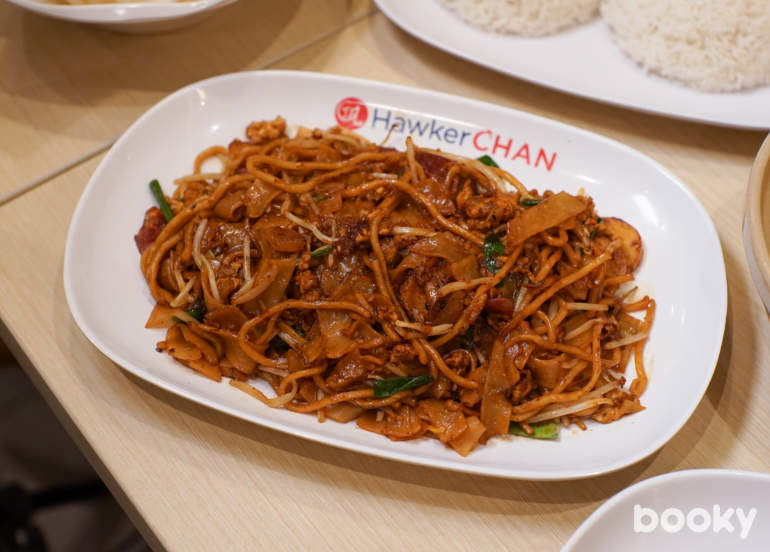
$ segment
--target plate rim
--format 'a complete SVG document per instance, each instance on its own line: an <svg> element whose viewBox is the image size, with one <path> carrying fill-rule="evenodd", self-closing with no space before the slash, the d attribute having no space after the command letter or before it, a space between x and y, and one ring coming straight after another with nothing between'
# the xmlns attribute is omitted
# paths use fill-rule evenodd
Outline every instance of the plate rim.
<svg viewBox="0 0 770 552"><path fill-rule="evenodd" d="M613 106L672 119L737 129L766 131L770 130L770 122L754 124L748 123L740 123L717 117L707 117L682 114L657 108L644 106L590 92L579 92L568 89L549 79L544 79L510 71L483 59L466 53L460 48L448 43L428 37L414 27L410 22L396 16L391 8L392 0L373 0L382 13L393 23L413 37L432 47L436 48L473 64L484 67L506 76L518 79L562 93ZM770 83L764 87L770 89ZM688 89L694 92L698 89ZM732 94L741 94L739 91ZM643 67L638 70L644 71ZM427 0L433 2L436 0Z"/></svg>
<svg viewBox="0 0 770 552"><path fill-rule="evenodd" d="M168 21L185 18L224 6L238 0L195 0L187 2L175 2L152 4L140 3L139 2L114 4L74 5L63 5L40 3L33 0L7 0L13 5L40 15L67 21L100 25L108 24L113 25L130 25Z"/></svg>
<svg viewBox="0 0 770 552"><path fill-rule="evenodd" d="M92 174L79 199L71 218L66 240L62 273L66 300L70 311L79 329L98 350L124 370L167 391L197 403L255 424L320 443L389 460L459 472L506 478L548 481L562 481L587 478L611 473L641 461L661 448L686 424L701 401L712 379L721 350L726 323L727 305L727 291L726 272L721 244L711 217L695 195L684 183L663 165L640 151L606 136L572 125L531 113L456 95L397 84L345 76L294 70L258 70L230 73L209 78L190 84L170 94L151 107L131 124L110 149ZM683 412L681 420L667 426L672 428L634 454L607 467L546 473L527 469L513 469L479 466L470 463L461 463L459 458L451 462L442 459L434 460L413 453L389 451L372 445L354 443L332 436L289 426L280 421L264 420L257 421L247 413L195 393L186 391L134 364L106 346L88 323L79 308L72 281L73 268L71 255L78 226L82 222L87 199L113 158L118 155L120 148L137 127L167 105L198 87L245 78L277 78L281 77L304 78L319 81L334 81L413 94L427 98L439 97L459 105L498 110L542 124L554 126L609 145L648 163L687 196L696 212L704 221L710 242L719 256L713 260L722 271L718 280L721 291L718 304L719 334L710 357L708 377L703 379L689 406Z"/></svg>

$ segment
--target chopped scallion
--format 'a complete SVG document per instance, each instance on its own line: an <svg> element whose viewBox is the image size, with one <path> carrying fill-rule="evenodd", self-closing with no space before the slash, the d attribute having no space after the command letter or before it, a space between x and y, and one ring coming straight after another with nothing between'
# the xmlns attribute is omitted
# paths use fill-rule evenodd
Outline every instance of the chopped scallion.
<svg viewBox="0 0 770 552"><path fill-rule="evenodd" d="M185 312L200 322L203 318L207 311L204 298L201 296L196 299L190 309Z"/></svg>
<svg viewBox="0 0 770 552"><path fill-rule="evenodd" d="M375 398L381 398L388 397L399 392L428 384L432 381L432 377L429 373L417 376L394 377L374 381L373 385L374 395Z"/></svg>
<svg viewBox="0 0 770 552"><path fill-rule="evenodd" d="M498 269L496 265L496 258L500 255L504 253L504 247L498 236L494 234L490 234L485 238L483 248L485 261L487 267L493 274L497 273Z"/></svg>
<svg viewBox="0 0 770 552"><path fill-rule="evenodd" d="M520 200L520 204L525 207L531 207L539 204L543 201L541 200L528 198Z"/></svg>
<svg viewBox="0 0 770 552"><path fill-rule="evenodd" d="M493 158L486 154L476 159L485 165L497 168L499 168L499 165L495 162Z"/></svg>
<svg viewBox="0 0 770 552"><path fill-rule="evenodd" d="M311 252L310 255L311 258L316 258L331 253L333 249L333 245L327 245L319 248Z"/></svg>
<svg viewBox="0 0 770 552"><path fill-rule="evenodd" d="M545 422L529 424L533 431L532 434L527 433L519 423L515 422L510 422L508 433L510 434L528 437L537 439L554 440L558 438L559 432L559 424L554 421L547 421Z"/></svg>
<svg viewBox="0 0 770 552"><path fill-rule="evenodd" d="M150 189L166 221L169 222L173 218L174 214L165 197L162 191L159 183L157 179L153 179L150 183Z"/></svg>

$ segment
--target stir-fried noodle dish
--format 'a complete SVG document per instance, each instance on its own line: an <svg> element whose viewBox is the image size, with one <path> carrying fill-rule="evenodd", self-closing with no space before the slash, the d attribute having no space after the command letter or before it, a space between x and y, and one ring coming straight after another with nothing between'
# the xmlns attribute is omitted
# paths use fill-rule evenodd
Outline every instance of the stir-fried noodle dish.
<svg viewBox="0 0 770 552"><path fill-rule="evenodd" d="M164 197L156 180L151 185L160 206L150 208L135 240L141 253L141 269L156 303L146 327L167 329L156 348L210 379L228 378L231 385L269 405L340 422L356 420L359 427L399 441L432 436L464 456L495 435L512 433L542 438L555 438L559 428L591 419L605 424L644 409L639 400L647 384L642 352L654 317L655 300L635 292L633 273L642 259L642 241L634 227L617 218L599 217L590 196L530 190L488 158L472 159L416 146L408 137L403 151L381 146L339 127L324 130L301 128L289 138L284 119L250 123L246 139L206 149L195 158L193 173L176 180L173 195ZM628 385L623 375L630 363L634 376ZM216 173L204 170L218 160Z"/></svg>

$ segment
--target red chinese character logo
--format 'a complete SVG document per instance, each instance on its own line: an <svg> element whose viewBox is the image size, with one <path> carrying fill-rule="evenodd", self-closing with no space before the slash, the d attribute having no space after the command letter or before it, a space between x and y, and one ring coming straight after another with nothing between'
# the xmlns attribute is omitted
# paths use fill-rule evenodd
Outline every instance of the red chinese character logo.
<svg viewBox="0 0 770 552"><path fill-rule="evenodd" d="M361 127L366 122L368 115L368 111L366 106L360 99L353 97L349 97L339 101L335 109L335 117L339 125L345 128L353 130Z"/></svg>

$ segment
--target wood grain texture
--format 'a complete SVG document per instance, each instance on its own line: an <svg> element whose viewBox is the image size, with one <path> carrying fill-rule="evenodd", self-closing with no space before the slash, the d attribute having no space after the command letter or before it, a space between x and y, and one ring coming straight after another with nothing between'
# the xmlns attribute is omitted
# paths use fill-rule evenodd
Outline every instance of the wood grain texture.
<svg viewBox="0 0 770 552"><path fill-rule="evenodd" d="M484 550L557 550L574 530L601 502L634 482L674 470L705 466L770 471L770 442L766 437L770 414L764 391L770 386L770 324L748 274L740 233L744 192L751 162L763 136L757 133L672 120L594 103L496 74L430 48L401 32L378 13L279 63L279 67L350 75L441 90L529 111L595 131L635 147L675 172L692 190L712 216L723 244L729 288L728 322L721 355L711 386L688 423L655 455L616 473L580 481L541 483L492 479L407 465L331 448L240 421L167 393L128 375L93 348L73 323L63 294L62 268L65 233L77 199L99 159L88 162L0 208L0 289L14 291L0 296L0 316L28 361L27 368L48 392L52 402L109 479L144 530L156 538L156 546L172 550L261 549ZM92 116L105 129L128 124L158 90L138 92L126 81ZM79 142L66 135L49 138L63 149ZM188 84L173 77L158 75L167 86ZM107 86L94 73L89 76L97 90Z"/></svg>
<svg viewBox="0 0 770 552"><path fill-rule="evenodd" d="M146 109L170 93L192 82L220 74L262 68L294 50L340 27L371 10L371 0L283 0L279 2L264 0L243 0L221 10L197 25L170 33L142 35L121 34L96 27L47 18L24 10L6 2L0 4L0 195L48 172L117 136Z"/></svg>

